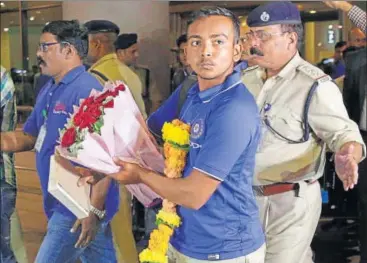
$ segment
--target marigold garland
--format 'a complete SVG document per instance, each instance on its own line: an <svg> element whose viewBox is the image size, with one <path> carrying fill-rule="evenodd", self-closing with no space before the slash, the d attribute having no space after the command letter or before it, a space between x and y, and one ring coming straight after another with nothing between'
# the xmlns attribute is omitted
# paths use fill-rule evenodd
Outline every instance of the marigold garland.
<svg viewBox="0 0 367 263"><path fill-rule="evenodd" d="M158 227L151 233L148 248L144 249L140 254L139 259L141 263L168 263L167 253L169 241L175 229L181 224L181 220L176 211L176 205L168 200L164 199L162 208L156 216L156 223ZM176 118L173 122L163 124L162 132L164 143L165 168L164 173L168 178L180 178L186 163L186 156L189 149L190 125L186 124Z"/></svg>

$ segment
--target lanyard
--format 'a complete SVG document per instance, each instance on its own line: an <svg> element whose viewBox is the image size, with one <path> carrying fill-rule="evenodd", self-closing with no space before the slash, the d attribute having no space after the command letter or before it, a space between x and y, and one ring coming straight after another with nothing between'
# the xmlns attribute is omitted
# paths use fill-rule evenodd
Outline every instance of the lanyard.
<svg viewBox="0 0 367 263"><path fill-rule="evenodd" d="M44 124L46 125L48 117L50 106L51 102L52 103L55 93L56 89L60 86L59 85L58 83L53 89L54 84L51 84L51 87L49 92L47 96L46 103L46 109L45 107L42 111L42 116L43 116L45 121Z"/></svg>

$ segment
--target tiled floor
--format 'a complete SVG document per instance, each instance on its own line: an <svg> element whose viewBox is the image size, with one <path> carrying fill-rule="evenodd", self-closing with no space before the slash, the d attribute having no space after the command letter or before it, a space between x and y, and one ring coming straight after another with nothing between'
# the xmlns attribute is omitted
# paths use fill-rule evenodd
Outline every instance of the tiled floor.
<svg viewBox="0 0 367 263"><path fill-rule="evenodd" d="M38 177L35 171L34 152L20 153L16 155L16 164L17 168L18 187L17 208L21 223L25 245L29 263L34 262L38 250L45 233L47 223L46 218L43 212L42 203L42 197L40 189ZM345 236L335 231L333 235L332 231L316 235L313 245L316 252L316 263L359 263L359 256L354 256L347 260L345 255L354 255L350 251L356 246L355 241L348 240ZM20 261L19 263L28 263Z"/></svg>

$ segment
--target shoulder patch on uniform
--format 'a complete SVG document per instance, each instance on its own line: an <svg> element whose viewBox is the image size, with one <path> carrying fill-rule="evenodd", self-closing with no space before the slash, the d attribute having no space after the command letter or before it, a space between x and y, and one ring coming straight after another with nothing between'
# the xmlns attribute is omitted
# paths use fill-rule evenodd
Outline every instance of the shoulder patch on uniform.
<svg viewBox="0 0 367 263"><path fill-rule="evenodd" d="M249 67L248 67L241 72L244 73L252 71L257 69L258 68L260 67L257 65Z"/></svg>
<svg viewBox="0 0 367 263"><path fill-rule="evenodd" d="M328 77L322 70L317 68L317 67L311 65L305 64L303 64L297 68L298 70L298 71L302 72L306 75L313 79L314 80L318 80L321 78Z"/></svg>

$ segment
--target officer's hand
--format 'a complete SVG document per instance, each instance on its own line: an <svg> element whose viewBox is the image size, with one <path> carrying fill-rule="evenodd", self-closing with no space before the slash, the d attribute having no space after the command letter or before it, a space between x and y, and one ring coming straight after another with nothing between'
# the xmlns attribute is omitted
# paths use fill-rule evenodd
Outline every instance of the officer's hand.
<svg viewBox="0 0 367 263"><path fill-rule="evenodd" d="M335 9L339 9L345 12L349 12L349 11L352 7L352 5L346 1L332 1L326 0L328 1L323 1L325 4L331 8Z"/></svg>
<svg viewBox="0 0 367 263"><path fill-rule="evenodd" d="M88 217L85 218L80 220L78 218L75 223L70 232L75 233L81 225L81 232L78 240L76 244L75 243L75 248L83 248L88 246L94 239L96 235L100 225L99 220L95 214L91 213L90 213Z"/></svg>
<svg viewBox="0 0 367 263"><path fill-rule="evenodd" d="M355 159L353 154L355 146L352 143L341 148L335 155L335 166L336 172L338 176L343 183L343 184L345 191L347 191L354 188L358 181L358 163Z"/></svg>

